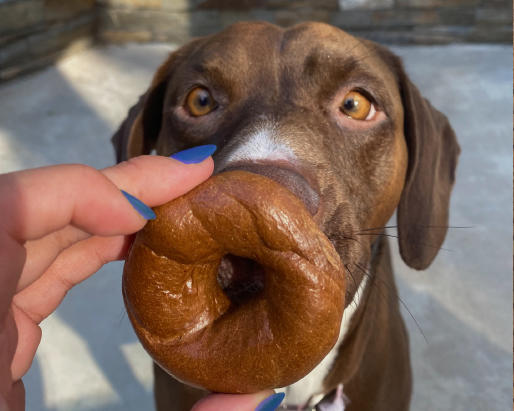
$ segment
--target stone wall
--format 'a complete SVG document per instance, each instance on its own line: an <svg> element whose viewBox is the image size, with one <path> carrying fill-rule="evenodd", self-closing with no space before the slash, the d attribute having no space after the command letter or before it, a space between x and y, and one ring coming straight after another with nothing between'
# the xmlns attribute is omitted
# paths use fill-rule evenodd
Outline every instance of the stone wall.
<svg viewBox="0 0 514 411"><path fill-rule="evenodd" d="M181 44L194 37L216 32L234 22L244 20L263 20L286 26L308 20L315 20L330 23L358 35L385 43L408 43L427 44L457 42L512 42L512 0L253 0L0 0L0 81L53 62L58 57L89 45L96 41L120 43L130 41L144 42L159 41Z"/></svg>
<svg viewBox="0 0 514 411"><path fill-rule="evenodd" d="M51 63L64 54L69 53L90 45L94 37L97 11L95 0L5 0L0 2L0 81L11 78L21 73L41 67Z"/></svg>
<svg viewBox="0 0 514 411"><path fill-rule="evenodd" d="M168 41L181 43L192 37L215 32L236 21L245 20L264 20L285 26L307 20L323 21L338 26L356 34L385 43L408 43L427 44L457 42L512 42L512 0L300 0L296 1L286 0L99 0L100 38L108 42L139 41Z"/></svg>

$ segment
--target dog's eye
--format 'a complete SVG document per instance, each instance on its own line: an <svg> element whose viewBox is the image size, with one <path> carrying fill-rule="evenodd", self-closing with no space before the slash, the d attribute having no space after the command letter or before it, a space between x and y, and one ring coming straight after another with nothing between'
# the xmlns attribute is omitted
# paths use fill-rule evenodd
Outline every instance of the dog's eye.
<svg viewBox="0 0 514 411"><path fill-rule="evenodd" d="M376 111L374 106L369 99L362 94L354 90L349 92L345 95L342 103L340 107L341 112L342 112L351 118L357 120L368 120L372 119Z"/></svg>
<svg viewBox="0 0 514 411"><path fill-rule="evenodd" d="M208 90L202 87L196 87L189 93L186 99L186 104L188 112L193 116L202 116L207 114L211 112L216 106L215 101L211 95Z"/></svg>

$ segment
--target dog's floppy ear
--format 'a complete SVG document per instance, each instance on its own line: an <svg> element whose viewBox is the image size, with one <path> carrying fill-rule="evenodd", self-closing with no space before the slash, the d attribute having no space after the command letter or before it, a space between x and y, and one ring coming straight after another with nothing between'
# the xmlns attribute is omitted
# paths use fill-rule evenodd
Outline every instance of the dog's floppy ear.
<svg viewBox="0 0 514 411"><path fill-rule="evenodd" d="M397 217L400 252L403 259L410 267L420 270L427 268L435 257L445 238L448 226L450 194L454 183L458 156L460 151L455 134L445 116L431 105L429 101L422 97L416 86L410 81L399 58L379 45L382 57L387 52L386 60L393 63L393 69L396 73L404 109L404 133L408 150L408 168L404 187L398 208Z"/></svg>
<svg viewBox="0 0 514 411"><path fill-rule="evenodd" d="M138 102L130 109L128 115L112 138L111 141L115 149L117 162L123 161L129 158L144 154L149 154L155 147L161 127L163 106L164 98L172 64L176 54L171 54L168 58L159 68L154 76L148 91L140 97Z"/></svg>

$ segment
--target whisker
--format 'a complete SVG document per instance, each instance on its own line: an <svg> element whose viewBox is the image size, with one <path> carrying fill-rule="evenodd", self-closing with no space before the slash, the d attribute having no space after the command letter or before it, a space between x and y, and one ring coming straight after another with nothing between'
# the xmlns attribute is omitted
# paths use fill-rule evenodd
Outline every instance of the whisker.
<svg viewBox="0 0 514 411"><path fill-rule="evenodd" d="M370 277L374 277L376 279L380 281L388 288L390 292L394 292L394 295L406 310L410 316L413 320L417 328L423 337L425 341L425 342L428 346L428 340L420 325L406 304L401 298L396 291L392 289L392 288L386 281L375 276L374 276L359 264L357 262L356 267L358 268L366 275Z"/></svg>
<svg viewBox="0 0 514 411"><path fill-rule="evenodd" d="M349 264L345 264L345 268L350 275L353 281L356 290L357 292L357 288L358 290L357 284L353 276L353 274L351 270L348 267ZM350 304L355 304L355 307L358 308L358 303L357 301L353 301L353 298L352 301L351 300ZM382 297L385 298L385 297L382 293ZM372 284L373 286L373 283Z"/></svg>
<svg viewBox="0 0 514 411"><path fill-rule="evenodd" d="M476 228L473 226L438 226L434 225L434 226L429 225L427 226L421 225L417 225L424 228L430 228L449 229L471 229Z"/></svg>
<svg viewBox="0 0 514 411"><path fill-rule="evenodd" d="M353 276L353 274L349 268L348 269L348 264L345 264L344 266L346 270L349 274L352 279L353 283L354 283L354 287L357 288L357 284Z"/></svg>
<svg viewBox="0 0 514 411"><path fill-rule="evenodd" d="M357 233L357 235L366 236L366 235L371 236L375 235L380 236L395 238L399 239L399 236L397 235L382 233ZM445 248L443 247L439 247L432 245L420 242L416 242L416 244L417 244L431 248L434 248L448 252L454 252L454 250Z"/></svg>
<svg viewBox="0 0 514 411"><path fill-rule="evenodd" d="M422 228L439 229L471 229L476 228L473 226L442 226L432 225L434 226L428 225L419 225L419 224L415 226L417 226ZM374 227L361 229L360 232L369 231L398 228L398 225L392 225L390 226Z"/></svg>
<svg viewBox="0 0 514 411"><path fill-rule="evenodd" d="M385 233L357 233L357 235L366 236L366 235L371 236L382 236L395 238L399 238L399 236L397 235Z"/></svg>
<svg viewBox="0 0 514 411"><path fill-rule="evenodd" d="M125 310L122 310L119 316L119 318L117 326L120 327L121 327L124 319L127 314Z"/></svg>
<svg viewBox="0 0 514 411"><path fill-rule="evenodd" d="M351 240L356 242L360 244L359 240L355 238L343 235L341 235L340 238L348 240Z"/></svg>
<svg viewBox="0 0 514 411"><path fill-rule="evenodd" d="M395 225L390 225L392 226L386 226L376 227L361 229L360 232L366 231L379 230L391 228L396 228L399 226Z"/></svg>

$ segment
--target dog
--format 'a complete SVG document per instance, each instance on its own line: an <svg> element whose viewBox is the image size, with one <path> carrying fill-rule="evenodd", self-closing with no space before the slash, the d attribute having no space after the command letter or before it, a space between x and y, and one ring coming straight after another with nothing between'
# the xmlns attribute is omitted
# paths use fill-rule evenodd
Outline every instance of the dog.
<svg viewBox="0 0 514 411"><path fill-rule="evenodd" d="M194 40L171 54L157 71L148 90L130 110L128 116L112 139L119 162L138 155L152 153L167 155L199 144L216 144L215 174L235 168L265 175L285 185L303 201L316 222L333 244L345 266L347 278L346 303L338 341L327 356L303 380L283 389L286 393L284 409L403 411L409 408L412 383L407 332L401 316L384 226L397 209L399 251L406 264L417 270L428 268L445 238L449 215L449 203L460 148L447 118L424 99L405 73L401 60L386 48L323 23L310 22L283 29L267 22L236 23L218 34ZM157 410L186 410L208 393L179 383L155 365L155 397Z"/></svg>

